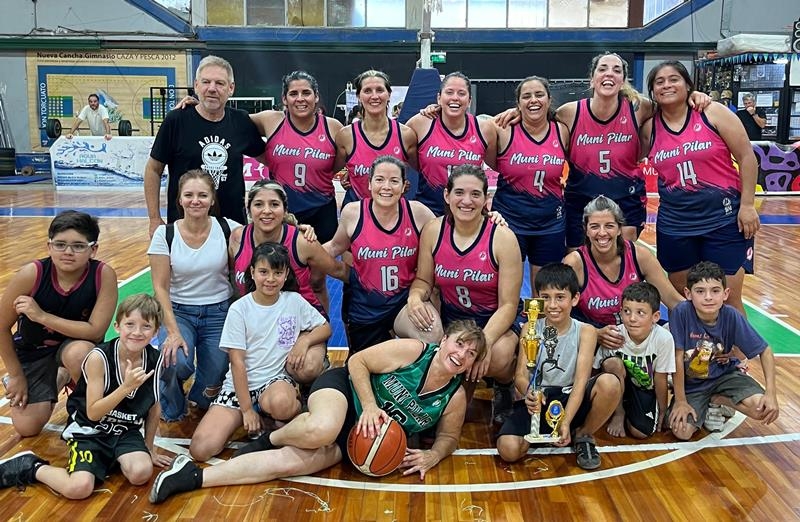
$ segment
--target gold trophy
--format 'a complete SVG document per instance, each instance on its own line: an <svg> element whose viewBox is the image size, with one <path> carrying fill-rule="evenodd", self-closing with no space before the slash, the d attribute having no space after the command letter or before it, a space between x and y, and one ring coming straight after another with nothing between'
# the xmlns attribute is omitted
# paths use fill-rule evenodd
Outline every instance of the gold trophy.
<svg viewBox="0 0 800 522"><path fill-rule="evenodd" d="M536 323L544 306L544 300L540 298L530 298L524 300L524 306L525 314L528 319L528 327L521 341L524 347L527 360L526 366L531 374L531 383L529 387L538 401L538 409L531 416L531 421L530 432L523 437L529 444L538 444L551 442L551 439L545 437L540 434L540 427L541 407L543 400L542 390L537 381L537 377L540 377L537 372L537 361L540 345L542 340L536 329Z"/></svg>

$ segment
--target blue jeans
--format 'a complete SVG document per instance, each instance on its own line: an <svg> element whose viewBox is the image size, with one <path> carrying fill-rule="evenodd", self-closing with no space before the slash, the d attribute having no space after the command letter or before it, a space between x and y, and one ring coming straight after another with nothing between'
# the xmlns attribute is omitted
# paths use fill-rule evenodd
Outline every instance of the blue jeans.
<svg viewBox="0 0 800 522"><path fill-rule="evenodd" d="M188 348L188 356L179 348L177 352L177 364L162 370L160 387L162 414L163 420L172 421L181 420L187 413L187 397L184 393L183 385L185 381L195 374L194 382L188 394L188 400L195 402L201 409L207 409L218 393L229 367L228 353L220 349L220 338L229 306L228 300L210 305L186 305L173 303L173 310L181 334ZM166 339L166 330L162 329L159 334L160 342ZM197 360L195 373L195 357Z"/></svg>

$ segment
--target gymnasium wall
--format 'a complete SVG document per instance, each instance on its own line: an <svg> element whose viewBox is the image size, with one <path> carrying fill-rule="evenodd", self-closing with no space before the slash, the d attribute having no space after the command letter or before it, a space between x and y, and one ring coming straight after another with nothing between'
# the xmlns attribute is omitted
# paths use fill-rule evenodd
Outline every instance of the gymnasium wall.
<svg viewBox="0 0 800 522"><path fill-rule="evenodd" d="M52 31L51 36L78 36L74 32L85 31L90 34L97 32L110 32L131 33L135 32L173 34L173 30L138 8L123 0L35 0L1 0L3 16L0 16L0 35L27 35L37 27Z"/></svg>
<svg viewBox="0 0 800 522"><path fill-rule="evenodd" d="M386 53L358 53L343 57L323 52L251 51L233 51L220 49L211 51L229 60L234 68L236 79L236 96L280 96L281 88L280 80L283 75L293 70L302 69L308 71L320 81L321 100L330 116L336 103L344 104L343 91L347 82L351 81L362 71L373 68L382 69L396 85L408 85L417 57L416 51L392 53L388 60ZM454 71L462 71L473 80L506 79L520 79L534 74L548 78L577 78L584 79L588 77L588 65L595 52L558 53L559 59L555 60L552 54L495 53L490 56L474 52L460 52L448 51L447 62L436 67L442 75ZM512 92L517 82L477 82L477 113L495 114L513 105L515 100ZM631 62L633 53L622 53L623 57Z"/></svg>
<svg viewBox="0 0 800 522"><path fill-rule="evenodd" d="M443 73L461 69L473 79L518 79L533 73L552 78L586 78L589 59L601 49L626 50L635 84L641 86L650 68L663 59L680 59L690 66L693 55L690 44L713 46L723 31L786 33L789 22L800 16L797 0L770 0L770 9L764 10L761 0L703 0L689 17L656 23L660 32L640 46L635 35L651 34L654 26L643 30L590 31L439 31L439 40L433 47L448 50L447 62L438 68ZM188 33L179 20L145 0L36 0L2 0L4 16L0 17L0 82L7 85L5 98L18 151L26 151L39 144L29 138L37 133L28 122L28 112L37 110L38 99L30 98L28 82L37 80L26 76L26 48L58 50L116 48L132 45L156 48L168 41L181 43ZM326 29L293 31L291 43L281 42L280 31L273 28L247 28L232 33L199 27L200 33L219 37L208 41L208 51L230 58L237 72L237 96L280 95L280 77L291 70L305 68L321 79L323 101L330 114L347 81L364 69L376 67L385 69L399 86L407 83L418 56L418 45L410 31L343 30L334 50L318 38ZM493 113L511 104L513 82L487 82L479 84L477 112ZM53 35L29 40L26 36L37 26L51 31ZM654 54L646 46L663 45L665 49ZM176 82L189 85L192 73ZM187 47L200 47L204 42L185 42ZM419 13L408 13L416 20Z"/></svg>
<svg viewBox="0 0 800 522"><path fill-rule="evenodd" d="M31 151L31 145L28 131L28 86L24 51L0 51L0 91L4 86L3 100L17 151Z"/></svg>

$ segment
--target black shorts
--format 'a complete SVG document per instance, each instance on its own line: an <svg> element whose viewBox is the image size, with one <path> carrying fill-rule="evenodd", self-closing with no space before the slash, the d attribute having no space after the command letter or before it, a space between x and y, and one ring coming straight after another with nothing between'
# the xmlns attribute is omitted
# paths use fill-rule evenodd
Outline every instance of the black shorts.
<svg viewBox="0 0 800 522"><path fill-rule="evenodd" d="M31 361L24 357L20 357L20 363L28 385L28 404L47 402L57 402L60 390L57 389L57 379L58 371L61 366L61 358L64 348L69 344L75 341L75 339L65 339L55 351L47 350L48 354ZM15 345L15 349L18 355L23 349Z"/></svg>
<svg viewBox="0 0 800 522"><path fill-rule="evenodd" d="M645 436L649 436L655 433L659 413L655 390L651 389L650 390L641 388L635 385L631 379L626 375L625 382L625 389L622 400L626 418L626 422Z"/></svg>
<svg viewBox="0 0 800 522"><path fill-rule="evenodd" d="M508 435L523 436L530 433L531 417L527 410L524 400L519 400L514 403L512 414L506 420L498 432L498 436ZM544 435L552 433L553 429L547 423L545 412L550 403L558 399L565 408L570 396L571 387L545 387L543 390L545 398L545 405L541 408L540 423L540 433ZM591 392L598 376L589 379L585 387L583 399L570 425L572 431L583 425L591 409Z"/></svg>
<svg viewBox="0 0 800 522"><path fill-rule="evenodd" d="M349 377L349 373L346 367L340 367L336 368L332 368L322 373L313 383L310 390L310 396L316 391L322 389L333 389L338 391L344 395L348 402L348 407L345 420L337 437L335 442L339 447L342 453L343 460L349 461L347 457L347 441L350 430L356 425L358 418L356 414L355 405Z"/></svg>
<svg viewBox="0 0 800 522"><path fill-rule="evenodd" d="M333 199L319 207L300 213L296 213L295 216L299 224L307 224L313 226L319 244L324 244L332 239L336 231L338 225L338 221L336 200Z"/></svg>
<svg viewBox="0 0 800 522"><path fill-rule="evenodd" d="M97 481L103 481L108 475L108 471L118 460L120 456L130 453L141 451L149 454L141 431L130 429L119 435L104 435L97 437L70 439L67 442L69 453L68 459L67 472L71 474L77 471L87 471L93 474Z"/></svg>
<svg viewBox="0 0 800 522"><path fill-rule="evenodd" d="M393 330L395 319L405 305L403 302L398 304L395 308L376 321L368 324L362 324L346 321L346 328L348 340L350 356L355 353L369 347L395 338Z"/></svg>

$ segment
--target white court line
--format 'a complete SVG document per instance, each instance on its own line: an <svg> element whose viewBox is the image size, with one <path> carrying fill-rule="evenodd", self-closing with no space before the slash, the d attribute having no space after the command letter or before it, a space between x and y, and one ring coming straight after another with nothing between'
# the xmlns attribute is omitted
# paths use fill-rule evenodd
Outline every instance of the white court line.
<svg viewBox="0 0 800 522"><path fill-rule="evenodd" d="M126 284L127 284L138 277L150 271L150 267L146 267L138 272L132 276L124 280L118 282L118 288L120 288Z"/></svg>
<svg viewBox="0 0 800 522"><path fill-rule="evenodd" d="M281 480L304 484L349 489L364 489L378 491L407 492L458 493L531 489L578 483L635 473L679 460L705 449L751 445L783 443L800 441L800 433L734 438L725 438L747 418L738 411L733 418L726 422L722 432L710 434L695 442L681 442L601 446L596 449L601 453L669 451L669 453L626 465L573 475L543 479L493 483L429 485L423 484L399 484L333 479L309 476L286 478ZM173 453L187 455L190 439L182 438L156 437L155 446ZM496 448L468 450L457 450L452 454L459 457L482 456L497 456ZM570 448L549 448L530 450L529 455L550 455L572 453ZM59 432L63 430L63 426L47 423L45 430ZM0 416L0 424L12 424L9 417ZM207 462L212 465L217 465L225 461L215 458Z"/></svg>
<svg viewBox="0 0 800 522"><path fill-rule="evenodd" d="M777 316L764 310L758 305L742 297L742 302L750 307L754 311L785 328L794 334L800 337L800 330L787 323ZM655 247L641 240L637 240L637 243L651 250L654 254L658 251Z"/></svg>

